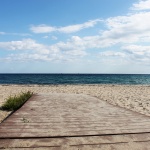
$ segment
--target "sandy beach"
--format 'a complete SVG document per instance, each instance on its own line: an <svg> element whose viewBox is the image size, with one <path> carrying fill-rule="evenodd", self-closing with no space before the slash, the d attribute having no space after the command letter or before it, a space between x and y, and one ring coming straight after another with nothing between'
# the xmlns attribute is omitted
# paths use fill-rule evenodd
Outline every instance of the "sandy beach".
<svg viewBox="0 0 150 150"><path fill-rule="evenodd" d="M11 95L11 96L16 95L22 92L28 91L32 91L34 93L74 93L78 94L80 93L90 95L98 98L101 100L107 101L109 103L135 111L145 115L150 116L150 86L142 85L0 85L0 106L5 102L7 98ZM0 122L7 116L11 113L9 112L8 112L0 110Z"/></svg>

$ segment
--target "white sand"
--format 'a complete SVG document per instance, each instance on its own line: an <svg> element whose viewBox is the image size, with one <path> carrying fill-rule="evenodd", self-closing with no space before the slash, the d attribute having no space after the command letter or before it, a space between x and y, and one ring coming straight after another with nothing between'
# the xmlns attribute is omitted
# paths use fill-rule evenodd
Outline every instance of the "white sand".
<svg viewBox="0 0 150 150"><path fill-rule="evenodd" d="M57 85L59 86L47 85L42 86L40 85L0 85L0 106L3 104L10 95L12 96L29 90L35 93L82 93L97 97L101 100L103 100L115 105L121 106L134 111L150 116L150 86L138 85ZM0 111L0 122L11 112Z"/></svg>

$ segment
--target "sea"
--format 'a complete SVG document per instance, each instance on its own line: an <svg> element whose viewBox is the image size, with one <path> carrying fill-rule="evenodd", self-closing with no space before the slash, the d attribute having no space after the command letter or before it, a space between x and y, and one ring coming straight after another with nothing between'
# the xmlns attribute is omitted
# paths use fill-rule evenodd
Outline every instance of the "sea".
<svg viewBox="0 0 150 150"><path fill-rule="evenodd" d="M150 85L150 74L0 74L0 84L20 84L24 85L29 84L48 85L71 84L119 84L119 85L123 84L136 85L140 84L146 85Z"/></svg>

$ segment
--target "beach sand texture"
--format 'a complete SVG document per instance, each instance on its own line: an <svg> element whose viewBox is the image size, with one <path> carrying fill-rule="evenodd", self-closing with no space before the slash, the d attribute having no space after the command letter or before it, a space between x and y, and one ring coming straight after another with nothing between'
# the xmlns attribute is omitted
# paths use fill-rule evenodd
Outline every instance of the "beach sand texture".
<svg viewBox="0 0 150 150"><path fill-rule="evenodd" d="M145 115L150 116L150 86L140 85L0 85L0 106L5 102L7 97L8 98L11 94L11 96L16 95L22 92L28 91L28 90L33 92L36 93L74 93L79 94L81 93L93 96L105 101L106 101L114 105L116 105L138 112ZM0 110L0 122L11 112L8 112Z"/></svg>

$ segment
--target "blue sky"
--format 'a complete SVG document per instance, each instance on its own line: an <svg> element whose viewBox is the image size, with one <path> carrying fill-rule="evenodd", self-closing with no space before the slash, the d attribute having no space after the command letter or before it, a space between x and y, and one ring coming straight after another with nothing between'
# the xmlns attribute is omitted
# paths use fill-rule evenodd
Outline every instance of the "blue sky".
<svg viewBox="0 0 150 150"><path fill-rule="evenodd" d="M0 73L150 73L150 0L72 0L1 0L0 5Z"/></svg>

